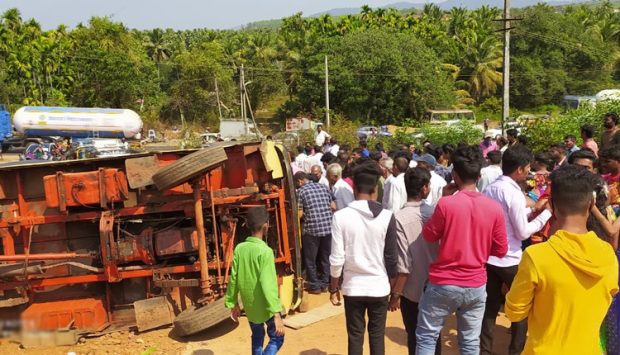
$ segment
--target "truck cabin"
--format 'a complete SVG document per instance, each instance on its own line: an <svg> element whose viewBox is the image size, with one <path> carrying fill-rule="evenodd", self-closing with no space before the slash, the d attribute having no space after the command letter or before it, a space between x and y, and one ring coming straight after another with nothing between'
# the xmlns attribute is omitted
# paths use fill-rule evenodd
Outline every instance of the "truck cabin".
<svg viewBox="0 0 620 355"><path fill-rule="evenodd" d="M443 109L441 110L429 110L425 113L424 117L424 121L434 125L452 125L457 123L463 120L471 121L471 123L475 123L475 115L473 111L465 109Z"/></svg>

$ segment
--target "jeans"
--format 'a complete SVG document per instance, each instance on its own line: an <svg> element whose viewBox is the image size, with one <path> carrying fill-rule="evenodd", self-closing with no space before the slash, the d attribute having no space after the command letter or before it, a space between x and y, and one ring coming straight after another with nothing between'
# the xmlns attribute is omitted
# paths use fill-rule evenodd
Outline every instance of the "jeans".
<svg viewBox="0 0 620 355"><path fill-rule="evenodd" d="M323 288L327 288L329 284L330 268L329 258L331 251L331 235L320 237L304 234L302 242L303 244L302 249L304 262L306 267L306 277L308 289L314 291L319 290ZM320 270L317 270L317 265L319 266Z"/></svg>
<svg viewBox="0 0 620 355"><path fill-rule="evenodd" d="M282 346L284 341L284 336L280 336L276 335L276 330L274 316L264 323L256 324L249 321L252 333L251 340L252 338L252 355L272 355L277 353ZM263 350L263 346L265 335L265 325L267 325L267 333L269 337L269 341L266 347Z"/></svg>
<svg viewBox="0 0 620 355"><path fill-rule="evenodd" d="M481 354L486 355L491 355L493 348L493 335L496 322L496 318L501 306L504 302L504 296L502 293L502 284L510 286L518 270L518 266L504 267L499 267L487 264L486 266L488 279L486 287L487 294L487 298L480 339ZM508 355L517 355L522 353L527 339L527 318L519 322L511 323L511 339L508 351ZM506 351L503 348L501 352Z"/></svg>
<svg viewBox="0 0 620 355"><path fill-rule="evenodd" d="M435 354L436 344L441 330L447 317L456 311L457 320L458 340L461 355L479 355L480 332L484 313L486 296L486 287L469 288L450 285L438 285L429 283L422 297L419 307L418 327L416 331L417 349L417 355L431 355Z"/></svg>
<svg viewBox="0 0 620 355"><path fill-rule="evenodd" d="M388 305L388 297L364 297L344 296L344 301L346 322L348 341L348 355L362 355L363 351L364 336L366 325L365 315L368 314L368 329L371 355L381 355L385 354L385 333Z"/></svg>
<svg viewBox="0 0 620 355"><path fill-rule="evenodd" d="M409 355L415 355L416 348L417 344L416 337L416 331L418 320L419 308L419 304L411 301L406 298L401 296L400 299L400 304L401 312L405 329L407 333L407 341L408 351ZM441 355L441 335L439 335L435 350L435 355Z"/></svg>

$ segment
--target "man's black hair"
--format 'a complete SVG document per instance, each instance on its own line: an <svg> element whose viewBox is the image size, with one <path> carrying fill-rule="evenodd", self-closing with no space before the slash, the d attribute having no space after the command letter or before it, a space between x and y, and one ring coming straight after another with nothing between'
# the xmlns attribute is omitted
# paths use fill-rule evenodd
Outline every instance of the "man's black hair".
<svg viewBox="0 0 620 355"><path fill-rule="evenodd" d="M371 152L369 158L374 161L379 162L381 160L382 156L381 152L377 151L373 151L375 152Z"/></svg>
<svg viewBox="0 0 620 355"><path fill-rule="evenodd" d="M420 167L416 167L407 170L404 179L408 198L420 197L419 196L423 187L429 184L431 176L428 170Z"/></svg>
<svg viewBox="0 0 620 355"><path fill-rule="evenodd" d="M451 144L447 143L449 144L444 144L441 146L441 150L443 154L447 154L449 156L454 152L455 148L456 147L452 144Z"/></svg>
<svg viewBox="0 0 620 355"><path fill-rule="evenodd" d="M411 161L412 157L410 152L408 150L404 151L405 150L399 150L401 151L397 151L390 157L394 160L397 158L401 157L407 159L405 160Z"/></svg>
<svg viewBox="0 0 620 355"><path fill-rule="evenodd" d="M342 151L347 151L347 152L351 150L351 148L349 144L344 144L340 146L339 150Z"/></svg>
<svg viewBox="0 0 620 355"><path fill-rule="evenodd" d="M556 170L551 174L551 187L553 192L550 199L553 203L553 208L565 215L578 214L582 214L590 209L592 200L592 194L594 187L592 173L581 167L573 165L568 165Z"/></svg>
<svg viewBox="0 0 620 355"><path fill-rule="evenodd" d="M425 152L431 155L437 160L439 159L442 153L441 148L436 146L432 144L429 144L429 145L425 147Z"/></svg>
<svg viewBox="0 0 620 355"><path fill-rule="evenodd" d="M550 153L544 152L542 152L535 155L534 160L537 162L545 165L548 171L549 171L553 170L555 163Z"/></svg>
<svg viewBox="0 0 620 355"><path fill-rule="evenodd" d="M362 139L359 143L359 147L362 148L367 148L367 142L363 140Z"/></svg>
<svg viewBox="0 0 620 355"><path fill-rule="evenodd" d="M409 161L405 158L401 156L400 156L394 159L394 161L393 166L397 168L400 173L405 173L409 166Z"/></svg>
<svg viewBox="0 0 620 355"><path fill-rule="evenodd" d="M618 145L613 145L608 147L604 149L599 153L599 157L602 159L607 160L611 160L620 161L620 144L616 144Z"/></svg>
<svg viewBox="0 0 620 355"><path fill-rule="evenodd" d="M617 125L619 121L619 117L618 116L615 112L609 112L605 114L605 118L608 117L610 117L614 122Z"/></svg>
<svg viewBox="0 0 620 355"><path fill-rule="evenodd" d="M363 193L370 194L374 192L376 188L378 180L382 172L378 165L373 162L368 161L363 163L359 164L353 168L353 179L355 188L358 192Z"/></svg>
<svg viewBox="0 0 620 355"><path fill-rule="evenodd" d="M564 138L564 140L570 140L574 142L576 141L576 136L572 135L566 135Z"/></svg>
<svg viewBox="0 0 620 355"><path fill-rule="evenodd" d="M384 148L383 143L379 142L375 144L375 150L380 152L384 151Z"/></svg>
<svg viewBox="0 0 620 355"><path fill-rule="evenodd" d="M509 136L516 138L517 138L518 134L518 132L517 130L513 128L514 129L509 129L506 131L506 135Z"/></svg>
<svg viewBox="0 0 620 355"><path fill-rule="evenodd" d="M330 139L330 143L333 145L337 144L337 142L336 138L332 137Z"/></svg>
<svg viewBox="0 0 620 355"><path fill-rule="evenodd" d="M522 145L517 145L507 148L502 157L502 170L504 175L509 175L516 171L519 168L525 167L530 164L533 160L533 156L530 150L526 146Z"/></svg>
<svg viewBox="0 0 620 355"><path fill-rule="evenodd" d="M580 159L586 159L590 160L594 163L596 162L597 158L595 154L592 150L588 149L581 149L570 154L568 158L569 165L570 164L574 164L575 160Z"/></svg>
<svg viewBox="0 0 620 355"><path fill-rule="evenodd" d="M552 149L557 150L565 155L566 155L567 150L566 145L565 145L562 143L555 143L550 145L550 149Z"/></svg>
<svg viewBox="0 0 620 355"><path fill-rule="evenodd" d="M337 158L330 152L328 152L324 154L323 155L321 158L321 162L329 164L336 162Z"/></svg>
<svg viewBox="0 0 620 355"><path fill-rule="evenodd" d="M269 214L265 206L259 206L248 209L247 213L246 218L247 225L251 232L261 231L260 230L264 224L268 222L269 218Z"/></svg>
<svg viewBox="0 0 620 355"><path fill-rule="evenodd" d="M523 145L526 146L528 144L529 140L528 136L520 135L517 137L518 142Z"/></svg>
<svg viewBox="0 0 620 355"><path fill-rule="evenodd" d="M320 146L316 145L315 144L314 149L315 153L318 153L322 151Z"/></svg>
<svg viewBox="0 0 620 355"><path fill-rule="evenodd" d="M500 164L502 159L502 155L501 151L496 151L498 150L494 151L491 151L487 153L487 158L492 165L498 165Z"/></svg>
<svg viewBox="0 0 620 355"><path fill-rule="evenodd" d="M304 153L305 151L305 150L304 146L300 146L302 145L298 146L297 147L298 154Z"/></svg>
<svg viewBox="0 0 620 355"><path fill-rule="evenodd" d="M313 147L309 145L308 144L305 148L305 153L308 155L310 155L312 152Z"/></svg>
<svg viewBox="0 0 620 355"><path fill-rule="evenodd" d="M480 176L480 171L484 163L482 152L479 146L471 145L469 146L464 146L457 148L451 156L451 160L453 165L453 169L464 182L476 182Z"/></svg>
<svg viewBox="0 0 620 355"><path fill-rule="evenodd" d="M587 138L593 138L593 137L595 133L595 128L591 125L587 124L582 126L581 127L581 133Z"/></svg>

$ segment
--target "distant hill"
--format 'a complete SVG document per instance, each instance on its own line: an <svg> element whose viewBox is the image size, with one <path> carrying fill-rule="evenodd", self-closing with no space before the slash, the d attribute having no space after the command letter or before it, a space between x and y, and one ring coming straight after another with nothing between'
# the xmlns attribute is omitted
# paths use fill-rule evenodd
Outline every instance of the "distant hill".
<svg viewBox="0 0 620 355"><path fill-rule="evenodd" d="M486 5L494 7L503 8L504 0L445 0L434 2L443 10L449 10L454 7L461 7L469 9L476 9ZM592 0L550 0L546 1L540 0L512 0L511 5L514 8L521 8L535 5L541 2L546 2L551 5L558 6L581 3L597 3L602 1ZM313 14L306 17L319 17L326 14L336 17L359 14L362 8L336 8ZM402 11L422 9L427 2L423 1L416 1L414 2L398 2L383 6L380 8L393 8ZM280 26L281 20L268 20L253 22L242 27L246 29L269 28L276 28ZM611 1L614 3L617 1Z"/></svg>

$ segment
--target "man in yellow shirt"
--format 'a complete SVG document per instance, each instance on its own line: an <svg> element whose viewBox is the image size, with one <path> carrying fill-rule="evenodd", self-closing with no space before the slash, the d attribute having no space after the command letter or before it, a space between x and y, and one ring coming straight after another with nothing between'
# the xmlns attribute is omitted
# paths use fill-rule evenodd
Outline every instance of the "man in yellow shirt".
<svg viewBox="0 0 620 355"><path fill-rule="evenodd" d="M618 262L611 246L586 229L586 224L593 197L593 174L578 166L565 166L551 174L552 195L551 201L559 230L546 242L529 247L524 254L517 273L506 299L505 310L509 319L514 322L528 318L529 336L523 354L600 354L599 330L614 295L618 292Z"/></svg>

